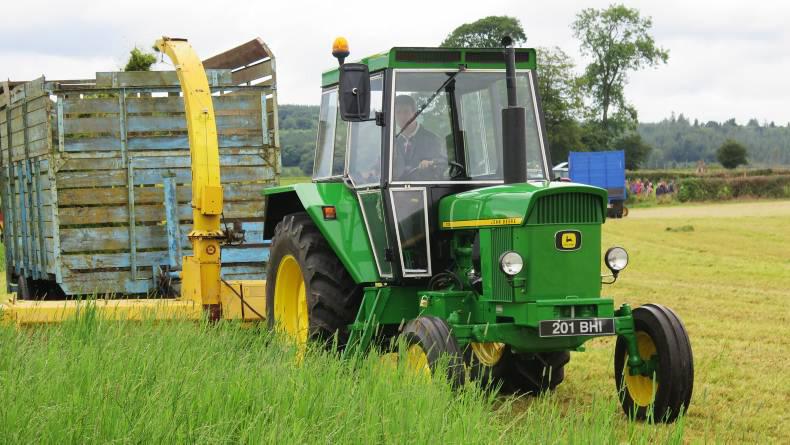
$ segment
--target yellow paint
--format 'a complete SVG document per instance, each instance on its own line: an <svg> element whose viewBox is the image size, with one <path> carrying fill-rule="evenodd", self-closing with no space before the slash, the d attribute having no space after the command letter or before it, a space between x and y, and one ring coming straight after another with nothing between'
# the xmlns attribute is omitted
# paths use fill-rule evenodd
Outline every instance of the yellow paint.
<svg viewBox="0 0 790 445"><path fill-rule="evenodd" d="M99 318L110 320L126 320L130 321L153 320L184 319L195 320L200 318L202 314L202 307L192 301L173 299L146 299L100 300L36 301L10 301L0 305L0 321L20 325L55 323L74 318L80 313L88 310L95 311Z"/></svg>
<svg viewBox="0 0 790 445"><path fill-rule="evenodd" d="M192 180L193 229L189 236L195 256L183 258L182 287L182 298L189 299L204 305L220 304L220 249L219 240L222 235L220 224L223 202L223 195L220 177L220 164L216 124L210 87L201 60L186 40L164 37L156 42L157 48L169 56L175 67L183 93L190 151Z"/></svg>
<svg viewBox="0 0 790 445"><path fill-rule="evenodd" d="M431 370L426 352L424 350L419 344L412 344L406 352L406 364L408 369L413 371L417 374L420 375L431 376Z"/></svg>
<svg viewBox="0 0 790 445"><path fill-rule="evenodd" d="M524 219L519 217L515 217L513 218L502 218L492 219L474 220L452 221L445 221L442 225L443 228L459 228L478 227L491 226L514 225L520 225Z"/></svg>
<svg viewBox="0 0 790 445"><path fill-rule="evenodd" d="M399 357L398 353L394 352L384 353L380 356L379 362L382 366L387 368L391 370L397 369Z"/></svg>
<svg viewBox="0 0 790 445"><path fill-rule="evenodd" d="M205 185L201 193L201 208L204 214L209 215L221 215L223 206L223 190L221 186L215 186Z"/></svg>
<svg viewBox="0 0 790 445"><path fill-rule="evenodd" d="M576 248L577 244L577 237L576 233L572 232L567 232L562 234L561 242L563 249L572 249Z"/></svg>
<svg viewBox="0 0 790 445"><path fill-rule="evenodd" d="M471 342L470 345L475 356L480 363L485 366L491 367L495 365L499 362L503 355L505 347L505 343L491 342Z"/></svg>
<svg viewBox="0 0 790 445"><path fill-rule="evenodd" d="M263 320L255 312L265 317L266 313L265 290L266 280L235 280L222 283L221 292L222 314L224 319L233 320L256 321ZM242 311L241 295L247 303Z"/></svg>
<svg viewBox="0 0 790 445"><path fill-rule="evenodd" d="M294 339L299 347L303 348L307 343L309 331L309 320L306 296L306 288L301 268L295 258L291 255L286 255L281 260L276 273L274 301L274 320L278 328Z"/></svg>
<svg viewBox="0 0 790 445"><path fill-rule="evenodd" d="M655 394L658 390L659 382L654 380L652 376L634 375L630 375L626 365L624 372L627 392L636 405L643 407L647 407L653 402ZM647 333L641 331L637 333L637 343L640 357L646 360L656 354L656 347L653 341ZM627 364L628 356L626 353L625 360Z"/></svg>

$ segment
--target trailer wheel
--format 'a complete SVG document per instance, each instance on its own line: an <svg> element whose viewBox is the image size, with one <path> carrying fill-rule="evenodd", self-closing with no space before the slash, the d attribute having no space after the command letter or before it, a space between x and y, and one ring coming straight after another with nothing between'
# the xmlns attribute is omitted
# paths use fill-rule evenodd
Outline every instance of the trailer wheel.
<svg viewBox="0 0 790 445"><path fill-rule="evenodd" d="M405 340L405 358L407 367L414 371L428 375L434 375L441 366L446 366L447 377L454 387L463 385L465 372L462 353L456 339L447 323L441 318L430 316L422 316L408 322L400 336Z"/></svg>
<svg viewBox="0 0 790 445"><path fill-rule="evenodd" d="M621 217L627 217L629 212L629 209L627 207L623 206L622 214Z"/></svg>
<svg viewBox="0 0 790 445"><path fill-rule="evenodd" d="M17 279L17 299L22 300L32 300L32 295L31 293L28 279L24 275L19 275Z"/></svg>
<svg viewBox="0 0 790 445"><path fill-rule="evenodd" d="M486 385L492 386L501 385L501 391L507 393L526 393L539 394L556 388L564 379L564 367L570 360L570 352L564 351L529 354L516 354L508 346L504 346L500 356L492 365L486 355L481 355L478 348L470 348L466 355L473 378L479 379Z"/></svg>
<svg viewBox="0 0 790 445"><path fill-rule="evenodd" d="M310 340L321 340L331 347L336 336L338 347L343 349L348 337L347 326L353 322L361 301L361 288L357 286L309 216L303 212L285 216L276 226L270 251L270 259L267 266L266 299L267 323L269 327L282 330L302 347Z"/></svg>
<svg viewBox="0 0 790 445"><path fill-rule="evenodd" d="M628 355L625 338L619 337L616 344L614 365L615 379L625 413L639 420L644 420L669 423L674 421L680 413L688 409L693 389L693 357L688 335L682 322L676 314L668 308L657 304L650 304L634 309L633 314L639 352L642 359L647 360L655 357L656 365L654 375L630 375L627 363Z"/></svg>

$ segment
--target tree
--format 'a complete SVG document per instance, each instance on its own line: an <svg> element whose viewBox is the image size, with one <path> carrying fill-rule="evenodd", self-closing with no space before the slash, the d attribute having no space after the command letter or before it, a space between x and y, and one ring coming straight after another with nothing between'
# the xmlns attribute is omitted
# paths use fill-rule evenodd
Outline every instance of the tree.
<svg viewBox="0 0 790 445"><path fill-rule="evenodd" d="M571 26L575 37L579 39L582 54L592 58L591 63L587 66L583 77L596 111L596 120L604 131L607 139L611 140L624 132L635 128L637 121L636 110L628 104L624 94L624 88L628 81L628 72L664 63L668 60L668 51L657 46L649 32L652 26L652 20L648 17L642 18L637 10L621 5L612 5L603 10L589 8L581 11Z"/></svg>
<svg viewBox="0 0 790 445"><path fill-rule="evenodd" d="M450 33L440 45L442 47L457 47L461 48L470 47L492 48L501 46L501 40L503 36L508 35L513 39L514 45L526 42L526 36L519 20L516 18L508 16L489 16L470 23L466 23L458 27Z"/></svg>
<svg viewBox="0 0 790 445"><path fill-rule="evenodd" d="M541 99L552 162L556 163L566 161L570 151L583 151L582 130L577 120L583 113L583 103L579 80L573 71L575 66L570 57L558 47L553 48L539 48L538 53L537 75L538 83L538 89Z"/></svg>
<svg viewBox="0 0 790 445"><path fill-rule="evenodd" d="M639 169L648 158L653 148L653 147L644 142L640 134L636 132L632 132L621 137L614 144L614 148L617 150L623 150L625 153L625 157L626 169L633 170Z"/></svg>
<svg viewBox="0 0 790 445"><path fill-rule="evenodd" d="M740 165L744 165L747 164L747 151L744 146L732 139L727 139L719 148L717 151L717 159L726 169L733 169Z"/></svg>
<svg viewBox="0 0 790 445"><path fill-rule="evenodd" d="M151 53L146 53L135 47L130 52L130 57L123 71L150 71L151 66L156 62L156 56Z"/></svg>

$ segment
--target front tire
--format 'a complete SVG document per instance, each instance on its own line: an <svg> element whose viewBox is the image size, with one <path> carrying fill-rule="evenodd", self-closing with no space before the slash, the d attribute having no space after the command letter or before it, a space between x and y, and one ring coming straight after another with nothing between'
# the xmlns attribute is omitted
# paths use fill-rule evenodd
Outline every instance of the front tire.
<svg viewBox="0 0 790 445"><path fill-rule="evenodd" d="M655 357L656 363L654 375L630 375L627 363L628 357L627 345L624 338L619 337L616 344L614 365L615 379L625 413L635 419L669 423L675 421L680 413L688 409L692 394L693 384L693 357L688 335L680 318L669 308L656 304L650 304L634 309L633 316L640 356L644 361Z"/></svg>
<svg viewBox="0 0 790 445"><path fill-rule="evenodd" d="M565 378L564 366L570 361L570 353L566 351L528 354L518 354L513 352L510 347L501 344L493 343L477 345L492 345L484 348L478 347L471 347L467 354L473 376L489 386L501 385L501 391L505 393L515 393L540 394L544 392L554 390ZM495 345L501 345L502 351L498 354L493 355L489 353ZM499 356L495 363L491 363L491 357Z"/></svg>
<svg viewBox="0 0 790 445"><path fill-rule="evenodd" d="M465 372L462 353L456 339L447 323L441 318L430 316L422 316L408 322L400 335L404 340L406 349L405 358L407 367L417 373L423 373L427 375L435 375L439 369L444 356L446 358L446 370L448 379L455 388L463 385Z"/></svg>
<svg viewBox="0 0 790 445"><path fill-rule="evenodd" d="M310 217L304 211L285 216L276 226L267 267L266 298L267 323L269 327L279 329L291 337L301 346L312 340L320 340L330 347L336 337L339 349L344 347L348 338L348 325L354 322L361 300L361 291L332 250Z"/></svg>

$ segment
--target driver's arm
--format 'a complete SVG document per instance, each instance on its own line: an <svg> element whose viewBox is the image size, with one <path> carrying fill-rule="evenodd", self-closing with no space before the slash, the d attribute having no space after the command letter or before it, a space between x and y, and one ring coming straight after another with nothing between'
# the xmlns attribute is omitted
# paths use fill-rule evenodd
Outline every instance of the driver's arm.
<svg viewBox="0 0 790 445"><path fill-rule="evenodd" d="M424 141L423 159L420 163L420 168L425 168L433 166L446 166L447 162L447 155L446 150L443 149L443 145L440 138L431 132L428 131Z"/></svg>

